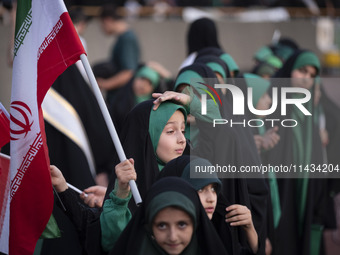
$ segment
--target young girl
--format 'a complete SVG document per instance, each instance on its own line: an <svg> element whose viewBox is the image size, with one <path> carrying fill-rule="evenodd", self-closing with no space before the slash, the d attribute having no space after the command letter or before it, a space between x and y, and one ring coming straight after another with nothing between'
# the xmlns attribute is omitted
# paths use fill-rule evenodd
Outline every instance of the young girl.
<svg viewBox="0 0 340 255"><path fill-rule="evenodd" d="M154 182L159 172L168 161L183 154L186 146L186 141L184 136L186 116L186 112L182 106L169 102L165 104L157 110L153 110L153 101L145 101L134 108L127 117L120 136L123 148L129 160L119 163L118 157L116 157L116 164L118 168L124 168L134 165L138 176L137 185L142 198L145 196L146 192ZM102 234L102 241L104 250L108 251L112 246L108 248L105 244L105 239L109 244L112 243L110 228L118 229L118 236L124 228L131 217L130 209L133 213L136 207L132 198L128 211L127 206L131 198L128 182L130 180L136 180L136 175L128 176L128 181L124 184L118 182L114 172L107 190L107 196L111 195L109 201L113 203L115 216L105 220L105 214L101 214L101 218L100 222ZM93 215L92 211L87 211L82 207L76 205L70 190L65 188L56 191L62 192L61 197L66 207L71 207L67 211L69 217L76 223L78 229L83 235L88 226L87 219L89 215L92 221L98 214ZM91 235L94 239L99 237ZM114 186L115 190L111 193ZM96 242L93 239L92 244ZM94 228L98 230L98 226Z"/></svg>
<svg viewBox="0 0 340 255"><path fill-rule="evenodd" d="M102 246L105 251L110 250L124 228L129 221L136 207L131 197L128 181L137 177L137 185L142 198L145 196L146 192L155 181L160 170L171 160L183 154L186 146L186 140L184 136L186 117L186 112L182 106L168 102L156 110L153 110L153 101L146 101L136 106L128 115L121 136L122 144L127 157L130 159L118 164L109 184L107 194L110 197L105 202L101 216ZM127 175L123 172L128 170L133 166L136 170L136 174L133 172Z"/></svg>
<svg viewBox="0 0 340 255"><path fill-rule="evenodd" d="M200 178L191 178L190 176L194 171L196 167L207 167L212 166L210 162L202 158L191 156L183 155L169 162L159 174L158 178L163 178L169 176L178 176L190 183L198 193L202 205L206 212L208 217L213 224L225 247L229 254L237 254L252 253L256 254L258 250L258 237L252 221L251 211L245 206L237 204L232 204L220 193L222 184L216 175L212 174L201 174ZM247 243L244 247L240 244L238 239L232 234L232 227L241 226L247 238Z"/></svg>
<svg viewBox="0 0 340 255"><path fill-rule="evenodd" d="M130 255L139 254L146 254L150 255L157 254L196 254L208 254L212 255L219 254L228 254L225 250L213 226L210 222L201 204L196 191L185 181L177 177L167 177L158 181L151 187L146 196L142 205L137 210L116 243L110 254Z"/></svg>
<svg viewBox="0 0 340 255"><path fill-rule="evenodd" d="M316 55L312 52L299 50L294 53L285 63L281 69L276 73L275 78L291 78L289 79L272 79L272 86L278 87L280 93L280 87L295 87L307 89L311 91L312 98L307 102L303 105L313 116L305 116L296 106L288 107L286 116L281 116L280 106L270 118L283 119L293 119L297 121L298 125L292 128L280 127L279 131L280 139L279 143L273 149L268 152L266 163L273 165L293 165L305 167L313 163L317 165L322 163L322 154L318 126L313 117L314 111L313 93L315 84L315 77L320 73L320 64ZM276 254L313 254L319 251L322 233L323 217L324 212L323 206L325 201L324 196L324 183L322 179L308 178L308 173L306 171L295 179L278 179L278 186L280 194L281 214L278 225L274 232L275 236L275 240L273 244L273 248ZM291 98L299 98L299 93L291 94ZM279 92L277 97L280 98Z"/></svg>
<svg viewBox="0 0 340 255"><path fill-rule="evenodd" d="M178 75L175 84L175 91L184 91L189 88L189 96L183 93L169 92L162 94L152 94L157 98L155 101L155 108L163 102L169 100L174 100L184 105L190 105L190 114L194 115L198 132L196 136L192 134L194 129L190 128L190 138L194 148L193 153L198 156L206 158L215 165L229 165L234 166L239 169L242 166L260 166L261 161L256 148L254 140L249 127L225 125L217 125L213 127L212 123L212 119L226 118L227 119L233 118L234 121L242 122L244 117L234 116L231 110L231 101L229 97L231 93L227 93L226 97L220 95L223 104L214 104L213 100L207 97L207 115L202 115L200 111L201 107L199 98L203 87L202 83L196 82L208 78L216 78L214 74L211 75L207 68L198 63L182 68ZM264 252L265 232L265 225L268 188L263 178L250 179L248 178L237 178L237 174L229 173L227 178L223 179L222 193L227 197L232 204L241 204L251 208L256 229L260 240L259 249L260 254ZM241 234L241 238L245 243L246 237ZM236 237L239 233L234 233Z"/></svg>

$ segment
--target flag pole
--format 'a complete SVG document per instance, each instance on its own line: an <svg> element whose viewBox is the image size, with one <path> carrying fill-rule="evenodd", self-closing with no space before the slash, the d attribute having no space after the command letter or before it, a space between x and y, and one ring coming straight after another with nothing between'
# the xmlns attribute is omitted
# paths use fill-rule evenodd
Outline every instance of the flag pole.
<svg viewBox="0 0 340 255"><path fill-rule="evenodd" d="M102 95L100 91L99 87L93 73L86 55L81 53L80 58L87 74L95 96L97 100L105 121L109 131L114 144L118 155L121 162L127 159L121 144L115 128ZM141 204L142 200L134 180L130 180L129 183L131 190L132 194L137 205Z"/></svg>

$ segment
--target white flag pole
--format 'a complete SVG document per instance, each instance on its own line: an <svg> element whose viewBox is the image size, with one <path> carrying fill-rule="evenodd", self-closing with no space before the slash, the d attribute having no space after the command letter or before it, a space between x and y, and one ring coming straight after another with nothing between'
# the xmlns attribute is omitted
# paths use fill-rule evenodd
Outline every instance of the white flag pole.
<svg viewBox="0 0 340 255"><path fill-rule="evenodd" d="M121 144L115 128L108 110L96 80L93 73L86 55L84 54L80 55L81 60L85 69L91 85L93 89L94 94L97 100L104 118L112 139L116 149L118 155L121 162L126 160L127 159ZM136 204L139 205L142 201L141 197L134 180L130 180L129 183L131 190L133 196Z"/></svg>

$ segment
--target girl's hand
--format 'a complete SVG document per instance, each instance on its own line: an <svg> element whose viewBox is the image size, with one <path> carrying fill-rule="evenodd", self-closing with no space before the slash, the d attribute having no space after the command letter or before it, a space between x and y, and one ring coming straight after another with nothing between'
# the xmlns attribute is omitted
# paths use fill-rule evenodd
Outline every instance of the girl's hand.
<svg viewBox="0 0 340 255"><path fill-rule="evenodd" d="M163 93L153 93L152 96L153 97L157 99L154 101L154 105L153 110L156 110L162 102L173 100L181 104L182 105L189 105L191 101L191 100L190 96L185 94L172 91L167 91Z"/></svg>
<svg viewBox="0 0 340 255"><path fill-rule="evenodd" d="M50 165L50 169L52 185L53 185L58 193L63 192L68 188L68 186L64 177L61 171L55 166L54 165Z"/></svg>
<svg viewBox="0 0 340 255"><path fill-rule="evenodd" d="M115 171L117 176L118 184L118 190L116 195L121 198L126 198L129 194L130 190L129 181L132 180L136 180L137 176L136 172L134 168L134 161L131 157L130 159L124 161L115 166Z"/></svg>

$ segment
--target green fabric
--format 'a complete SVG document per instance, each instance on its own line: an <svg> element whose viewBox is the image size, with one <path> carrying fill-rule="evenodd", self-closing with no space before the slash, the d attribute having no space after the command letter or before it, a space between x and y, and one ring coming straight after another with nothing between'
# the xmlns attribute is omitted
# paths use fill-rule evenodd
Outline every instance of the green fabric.
<svg viewBox="0 0 340 255"><path fill-rule="evenodd" d="M25 20L29 13L32 9L32 1L22 0L18 0L17 2L17 6L21 8L17 8L16 12L16 16L15 33L15 37L19 36L18 35L18 32L24 23ZM30 21L31 19L32 13L30 13ZM26 31L27 26L26 24L25 29ZM29 26L31 25L30 23Z"/></svg>
<svg viewBox="0 0 340 255"><path fill-rule="evenodd" d="M114 190L109 195L110 199L105 200L103 208L103 211L100 216L101 234L101 243L103 250L107 252L111 250L114 246L119 237L132 217L130 210L128 208L128 204L132 196L131 191L127 198L123 199L116 196L118 186L116 181Z"/></svg>
<svg viewBox="0 0 340 255"><path fill-rule="evenodd" d="M316 224L312 224L311 229L311 233L310 250L310 255L319 255L320 253L321 242L322 240L323 226Z"/></svg>
<svg viewBox="0 0 340 255"><path fill-rule="evenodd" d="M302 165L302 167L309 166L311 161L312 147L312 140L313 116L306 116L298 109L294 106L291 117L298 122L298 125L292 129L293 131L293 154L294 164L298 165ZM297 197L296 203L298 210L298 225L299 233L301 236L303 227L308 191L308 172L304 170L299 179L296 179ZM312 106L312 99L309 102L305 104L306 108L311 112Z"/></svg>
<svg viewBox="0 0 340 255"><path fill-rule="evenodd" d="M220 56L220 57L227 65L230 71L233 71L235 74L236 76L239 71L239 67L235 61L230 54L225 53Z"/></svg>
<svg viewBox="0 0 340 255"><path fill-rule="evenodd" d="M150 229L152 229L152 223L154 219L158 212L167 207L177 207L189 214L193 221L194 231L196 228L196 221L197 217L196 213L196 209L194 205L190 199L184 195L178 192L174 191L168 191L160 194L154 197L146 209L146 215L145 217L149 226Z"/></svg>
<svg viewBox="0 0 340 255"><path fill-rule="evenodd" d="M297 58L293 66L293 70L298 69L304 66L311 65L309 66L313 66L317 69L317 73L319 73L320 69L320 63L318 57L313 53L309 51L308 51L301 53Z"/></svg>
<svg viewBox="0 0 340 255"><path fill-rule="evenodd" d="M260 99L267 91L270 86L270 82L268 80L264 79L259 76L255 74L247 73L245 73L244 76L246 83L248 88L252 88L253 94L253 104L256 109L256 107Z"/></svg>
<svg viewBox="0 0 340 255"><path fill-rule="evenodd" d="M202 116L201 111L201 102L197 95L194 94L192 87L187 87L182 91L186 94L190 96L192 100L189 105L185 106L188 113L195 117L195 118L205 122L213 122L214 119L222 119L219 109L219 106L211 99L207 99L207 114ZM186 131L186 138L190 140L193 148L196 148L198 144L198 140L197 138L199 134L199 130L195 124L187 126Z"/></svg>
<svg viewBox="0 0 340 255"><path fill-rule="evenodd" d="M161 170L165 164L165 163L159 160L156 154L156 152L157 148L160 137L163 130L169 120L176 110L180 110L183 113L185 122L186 124L186 116L187 114L183 106L179 105L169 102L164 102L162 103L161 103L157 110L155 110L151 109L150 117L149 122L149 132L153 147L155 155L156 155L159 165L160 169Z"/></svg>
<svg viewBox="0 0 340 255"><path fill-rule="evenodd" d="M226 73L225 71L221 65L215 62L210 62L206 64L209 67L216 73L219 73L224 79L228 77L226 77Z"/></svg>
<svg viewBox="0 0 340 255"><path fill-rule="evenodd" d="M269 172L268 174L270 191L271 199L273 214L274 227L275 229L278 227L281 216L280 196L279 194L278 185L276 177L275 172Z"/></svg>
<svg viewBox="0 0 340 255"><path fill-rule="evenodd" d="M33 255L40 255L41 253L41 252L43 245L43 241L45 240L41 239L37 239L39 240L37 241Z"/></svg>
<svg viewBox="0 0 340 255"><path fill-rule="evenodd" d="M138 96L135 95L135 99L137 104L138 104L147 100L151 99L151 95L149 93L148 95Z"/></svg>
<svg viewBox="0 0 340 255"><path fill-rule="evenodd" d="M198 83L196 82L200 82L204 83L204 81L202 77L197 73L193 71L189 70L188 70L179 74L179 75L176 79L174 89L174 91L176 91L178 86L182 84L190 85L196 88L206 88L205 86ZM195 84L194 85L193 80L195 80ZM202 93L202 91L197 91L200 93Z"/></svg>
<svg viewBox="0 0 340 255"><path fill-rule="evenodd" d="M153 88L156 88L159 83L160 79L160 75L153 69L147 66L144 66L140 68L135 75L136 78L144 78L150 81L151 84Z"/></svg>
<svg viewBox="0 0 340 255"><path fill-rule="evenodd" d="M45 229L40 237L40 239L45 239L60 238L61 236L60 230L54 217L52 213L51 216L45 228Z"/></svg>
<svg viewBox="0 0 340 255"><path fill-rule="evenodd" d="M270 56L264 61L268 64L273 67L277 69L281 68L283 65L282 61L277 57L273 55L271 56Z"/></svg>
<svg viewBox="0 0 340 255"><path fill-rule="evenodd" d="M211 99L207 99L207 114L202 116L201 111L201 103L200 99L196 96L191 87L187 87L185 90L185 94L187 94L191 97L191 101L189 105L187 106L186 107L187 112L194 116L194 117L207 122L211 122L215 119L220 119L222 118L220 113L218 104L214 104L216 103Z"/></svg>
<svg viewBox="0 0 340 255"><path fill-rule="evenodd" d="M269 47L265 46L262 47L258 50L256 51L254 55L254 59L255 59L261 62L265 60L270 56L272 56L273 52L272 51Z"/></svg>
<svg viewBox="0 0 340 255"><path fill-rule="evenodd" d="M194 188L196 191L201 189L208 185L213 183L216 184L216 194L219 194L221 190L222 184L216 173L211 174L212 178L191 178L190 175L190 168L192 168L196 166L211 166L210 162L202 158L198 158L193 160L192 160L183 170L181 178L185 180L191 184Z"/></svg>

